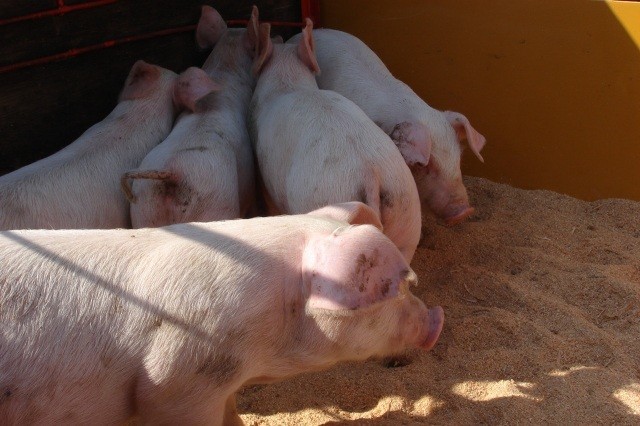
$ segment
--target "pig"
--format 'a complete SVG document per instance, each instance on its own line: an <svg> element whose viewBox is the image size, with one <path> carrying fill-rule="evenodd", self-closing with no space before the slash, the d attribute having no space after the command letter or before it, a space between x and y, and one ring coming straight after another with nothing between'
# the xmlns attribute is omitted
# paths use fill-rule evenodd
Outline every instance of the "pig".
<svg viewBox="0 0 640 426"><path fill-rule="evenodd" d="M0 307L0 424L118 424L129 420L150 424L243 424L236 411L234 393L245 384L276 382L304 372L325 369L339 363L395 354L408 348L428 350L436 344L445 318L439 306L429 309L408 289L418 278L396 247L380 230L376 212L360 202L331 205L307 214L201 223L174 224L166 227L131 230L28 230L0 232Z"/></svg>
<svg viewBox="0 0 640 426"><path fill-rule="evenodd" d="M193 67L181 74L173 96L188 107L179 117L170 135L147 155L137 169L122 175L122 189L131 203L131 219L133 228L162 226L181 222L221 220L245 217L251 208L254 197L254 174L253 153L247 130L246 116L255 80L251 72L253 55L256 51L258 10L255 5L247 29L228 29L225 22L215 9L204 5L195 37L202 48L215 46L202 70Z"/></svg>
<svg viewBox="0 0 640 426"><path fill-rule="evenodd" d="M91 127L75 141L55 154L0 177L0 230L44 228L55 229L88 228L122 228L130 226L129 204L120 190L120 178L123 173L137 166L147 153L169 134L176 115L183 106L173 103L173 92L177 75L171 71L138 60L133 66L122 91L117 106L104 120Z"/></svg>
<svg viewBox="0 0 640 426"><path fill-rule="evenodd" d="M460 165L462 141L466 139L472 151L480 161L484 162L480 152L486 142L485 138L473 128L465 116L457 112L436 110L423 101L409 86L394 77L375 53L357 37L341 31L329 29L318 29L313 32L317 62L323 72L316 76L319 88L338 92L356 104L391 137L411 170L417 185L422 204L448 225L454 225L463 221L475 211L469 206L468 195L463 183ZM291 38L287 43L297 45L303 36L299 34Z"/></svg>
<svg viewBox="0 0 640 426"><path fill-rule="evenodd" d="M320 70L315 60L311 21L307 19L303 37L297 45L272 43L269 37L269 24L260 24L260 51L254 62L254 72L259 74L251 105L251 132L258 164L264 186L264 197L270 212L293 214L304 213L329 204L352 201L362 201L375 211L384 228L384 232L398 247L409 263L412 259L420 239L421 225L420 201L414 180L402 157L388 136L365 115L355 104L336 92L319 89L314 77Z"/></svg>

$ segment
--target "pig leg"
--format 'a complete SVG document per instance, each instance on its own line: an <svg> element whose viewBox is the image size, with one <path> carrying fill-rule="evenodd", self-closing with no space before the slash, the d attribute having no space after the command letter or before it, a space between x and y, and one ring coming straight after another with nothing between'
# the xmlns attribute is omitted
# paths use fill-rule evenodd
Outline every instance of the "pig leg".
<svg viewBox="0 0 640 426"><path fill-rule="evenodd" d="M153 383L151 379L147 377L139 383L136 398L136 404L141 424L202 424L220 426L224 424L227 400L226 396L233 389L212 388L212 384L203 378L193 377L189 380L178 383L171 381L164 383Z"/></svg>

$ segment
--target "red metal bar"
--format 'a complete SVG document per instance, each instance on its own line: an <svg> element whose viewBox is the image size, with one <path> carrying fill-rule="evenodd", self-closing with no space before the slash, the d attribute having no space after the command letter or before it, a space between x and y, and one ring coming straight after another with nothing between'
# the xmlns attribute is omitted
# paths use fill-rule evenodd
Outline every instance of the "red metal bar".
<svg viewBox="0 0 640 426"><path fill-rule="evenodd" d="M24 21L33 20L45 17L62 15L66 13L81 10L94 8L114 3L119 0L98 0L76 5L66 6L62 0L57 1L58 7L59 8L46 11L10 18L0 20L0 26L11 24Z"/></svg>
<svg viewBox="0 0 640 426"><path fill-rule="evenodd" d="M310 18L314 24L314 28L318 28L321 27L320 12L320 0L301 0L301 6L302 22L306 18Z"/></svg>
<svg viewBox="0 0 640 426"><path fill-rule="evenodd" d="M86 53L107 48L126 43L194 30L196 25L187 26L163 30L145 34L121 38L79 48L75 48L64 52L0 67L0 74L32 66L39 65L73 57ZM65 5L64 0L57 0L57 9L50 10L17 17L0 20L0 26L52 16L58 16L70 12L98 7L114 3L119 0L100 0L69 6ZM320 27L319 0L301 0L302 20L307 17L312 19L315 27ZM303 27L303 22L265 21L273 26L296 27ZM227 21L227 25L246 25L249 20L231 20Z"/></svg>
<svg viewBox="0 0 640 426"><path fill-rule="evenodd" d="M265 21L261 20L260 23L269 23L273 26L296 27L303 27L304 25L300 22L296 22L274 21ZM240 19L236 20L230 20L226 21L229 26L238 25L238 26L243 25L247 25L248 20L244 19Z"/></svg>
<svg viewBox="0 0 640 426"><path fill-rule="evenodd" d="M138 35L107 41L97 44L84 47L71 49L61 53L12 64L0 68L0 74L32 66L39 65L60 60L74 57L86 53L107 48L126 43L174 34L183 32L194 31L196 27L195 25L174 28Z"/></svg>

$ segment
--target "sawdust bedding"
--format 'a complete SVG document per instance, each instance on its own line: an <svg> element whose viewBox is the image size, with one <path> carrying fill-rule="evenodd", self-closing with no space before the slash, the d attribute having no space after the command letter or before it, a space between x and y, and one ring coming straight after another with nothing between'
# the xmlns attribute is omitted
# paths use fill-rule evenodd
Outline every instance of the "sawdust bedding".
<svg viewBox="0 0 640 426"><path fill-rule="evenodd" d="M468 222L448 229L426 216L423 223L423 237L412 264L421 282L413 291L429 306L440 305L445 309L445 327L435 348L429 352L409 352L409 365L387 369L379 360L341 365L328 371L303 375L277 384L244 388L238 395L238 410L248 425L393 424L523 424L640 424L640 202L615 199L587 202L549 191L525 191L479 178L465 178L476 213Z"/></svg>

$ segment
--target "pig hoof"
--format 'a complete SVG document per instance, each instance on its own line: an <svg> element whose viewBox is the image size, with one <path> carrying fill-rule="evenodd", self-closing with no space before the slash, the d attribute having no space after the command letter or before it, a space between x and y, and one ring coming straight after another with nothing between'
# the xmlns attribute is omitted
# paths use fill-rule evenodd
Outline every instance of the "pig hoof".
<svg viewBox="0 0 640 426"><path fill-rule="evenodd" d="M473 207L467 207L461 212L449 217L445 218L445 224L448 226L453 226L462 222L466 220L469 216L473 214L475 210Z"/></svg>
<svg viewBox="0 0 640 426"><path fill-rule="evenodd" d="M386 368L394 368L403 367L411 364L412 360L409 356L403 355L398 356L383 358L382 365Z"/></svg>
<svg viewBox="0 0 640 426"><path fill-rule="evenodd" d="M423 350L430 350L436 343L439 337L443 327L444 319L444 311L440 306L436 306L436 307L429 309L428 335L426 339L420 346Z"/></svg>

